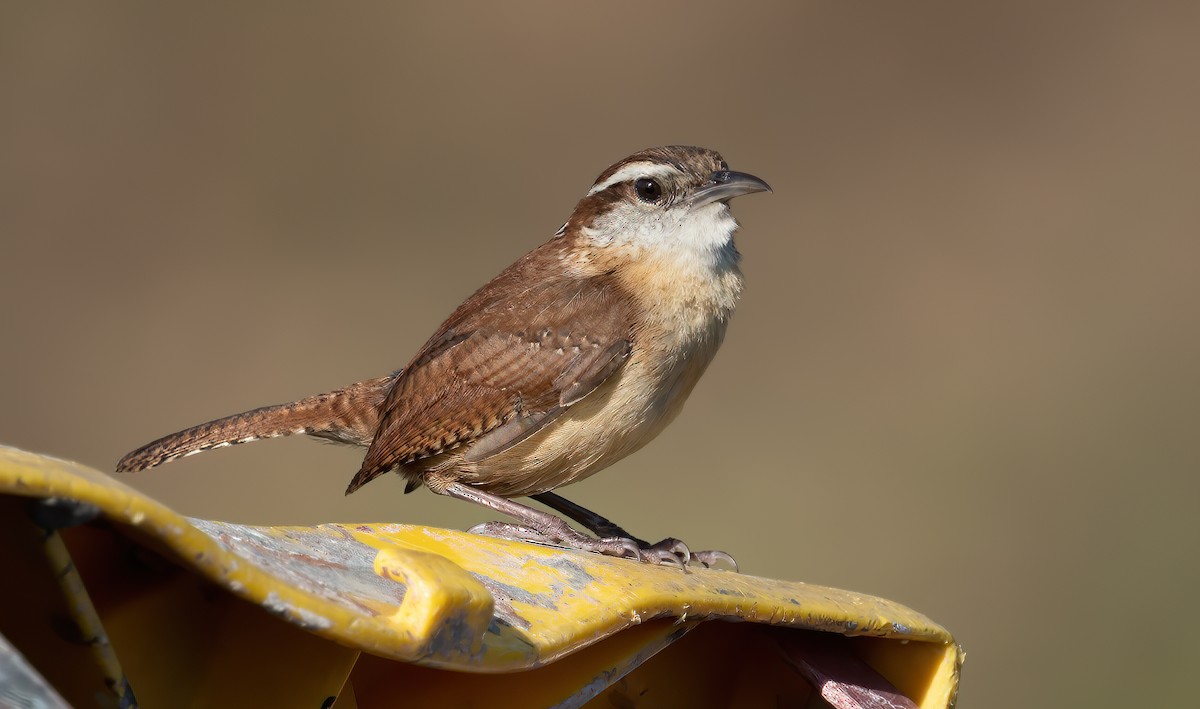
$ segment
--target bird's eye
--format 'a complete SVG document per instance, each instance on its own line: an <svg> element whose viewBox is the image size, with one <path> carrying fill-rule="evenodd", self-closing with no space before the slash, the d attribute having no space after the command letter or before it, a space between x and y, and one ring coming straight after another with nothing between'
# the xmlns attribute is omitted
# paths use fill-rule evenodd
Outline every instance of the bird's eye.
<svg viewBox="0 0 1200 709"><path fill-rule="evenodd" d="M658 202L661 198L663 193L660 184L655 180L648 178L641 178L636 181L635 186L635 190L638 196L642 201L651 203Z"/></svg>

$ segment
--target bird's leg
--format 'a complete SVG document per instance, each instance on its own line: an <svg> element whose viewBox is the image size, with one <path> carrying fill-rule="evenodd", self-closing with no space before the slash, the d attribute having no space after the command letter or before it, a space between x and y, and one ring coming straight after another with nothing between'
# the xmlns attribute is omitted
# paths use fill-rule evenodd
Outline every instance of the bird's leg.
<svg viewBox="0 0 1200 709"><path fill-rule="evenodd" d="M594 538L577 531L560 518L551 514L484 491L466 484L456 482L448 485L440 492L451 497L472 502L517 519L525 527L518 527L514 525L491 523L471 528L471 532L491 532L496 536L520 539L526 541L544 541L577 549L613 556L642 559L638 545L632 540L620 537Z"/></svg>
<svg viewBox="0 0 1200 709"><path fill-rule="evenodd" d="M624 529L601 515L576 504L553 492L546 492L532 495L532 498L578 522L600 537L621 537L630 539L637 543L639 547L644 548L651 546L646 542L632 535Z"/></svg>
<svg viewBox="0 0 1200 709"><path fill-rule="evenodd" d="M715 550L696 552L692 552L684 542L675 538L666 538L653 545L632 535L618 525L601 515L568 500L554 492L545 492L530 496L534 499L578 522L600 537L615 537L629 539L637 544L643 561L686 565L692 562L698 562L707 567L715 566L718 562L722 562L736 571L738 567L732 556L724 552Z"/></svg>
<svg viewBox="0 0 1200 709"><path fill-rule="evenodd" d="M676 538L668 538L654 544L634 536L620 526L603 516L579 505L553 492L534 494L532 498L561 513L581 524L598 536L625 538L637 544L642 560L660 563L687 564L691 558L691 553L686 544Z"/></svg>

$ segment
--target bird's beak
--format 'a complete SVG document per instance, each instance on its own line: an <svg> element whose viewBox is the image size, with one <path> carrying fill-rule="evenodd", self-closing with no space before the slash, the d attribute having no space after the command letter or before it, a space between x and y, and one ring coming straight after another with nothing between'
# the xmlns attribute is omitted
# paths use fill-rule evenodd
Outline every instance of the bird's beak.
<svg viewBox="0 0 1200 709"><path fill-rule="evenodd" d="M712 173L709 178L697 191L693 197L692 202L692 207L698 207L719 201L726 201L735 197L757 192L772 192L771 187L762 179L746 173L723 170Z"/></svg>

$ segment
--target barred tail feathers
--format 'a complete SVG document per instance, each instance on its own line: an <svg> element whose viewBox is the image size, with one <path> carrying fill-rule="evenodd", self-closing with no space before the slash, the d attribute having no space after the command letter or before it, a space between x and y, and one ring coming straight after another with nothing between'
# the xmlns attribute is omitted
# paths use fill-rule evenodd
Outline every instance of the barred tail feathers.
<svg viewBox="0 0 1200 709"><path fill-rule="evenodd" d="M343 443L366 446L371 442L379 419L378 409L396 375L359 382L348 387L284 404L264 407L210 421L160 438L125 455L116 465L117 472L132 472L148 469L177 459L213 449L262 439L299 434L309 435Z"/></svg>

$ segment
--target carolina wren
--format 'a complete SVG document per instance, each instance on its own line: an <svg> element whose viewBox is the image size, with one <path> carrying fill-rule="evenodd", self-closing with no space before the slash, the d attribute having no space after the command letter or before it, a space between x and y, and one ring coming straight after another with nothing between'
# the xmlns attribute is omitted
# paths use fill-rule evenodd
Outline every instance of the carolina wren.
<svg viewBox="0 0 1200 709"><path fill-rule="evenodd" d="M607 520L550 492L593 474L644 446L672 421L716 353L743 286L733 235L738 226L727 204L733 197L771 189L758 177L731 171L717 152L697 147L673 146L642 150L604 170L555 236L511 265L460 305L404 368L393 374L290 403L256 409L176 432L125 455L116 471L137 471L210 449L271 437L301 434L367 447L364 462L346 490L347 495L384 473L395 470L406 479L406 493L423 484L436 493L482 504L519 520L523 526L494 523L482 526L485 531L658 563L710 562L727 556L718 551L693 554L677 539L648 545ZM579 532L558 517L509 499L529 495L590 528L598 539Z"/></svg>

